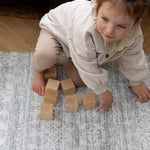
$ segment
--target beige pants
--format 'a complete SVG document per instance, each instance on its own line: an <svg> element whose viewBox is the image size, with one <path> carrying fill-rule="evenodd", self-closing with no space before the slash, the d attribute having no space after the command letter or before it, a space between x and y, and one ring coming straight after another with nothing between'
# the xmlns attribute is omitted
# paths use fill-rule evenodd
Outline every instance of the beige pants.
<svg viewBox="0 0 150 150"><path fill-rule="evenodd" d="M62 48L60 44L56 39L53 34L43 29L41 29L40 33L35 50L35 52L32 58L32 63L33 67L36 71L41 72L51 67L55 64L56 64L58 55L59 55L62 50ZM66 63L67 77L72 79L76 86L85 86L85 85L80 77L80 76L71 59L72 58L68 58L67 62Z"/></svg>
<svg viewBox="0 0 150 150"><path fill-rule="evenodd" d="M59 43L56 39L53 34L43 29L41 29L39 37L36 45L35 52L32 58L32 64L34 69L39 72L43 71L51 67L55 64L56 64L57 60L57 58L59 54L62 49L61 45Z"/></svg>

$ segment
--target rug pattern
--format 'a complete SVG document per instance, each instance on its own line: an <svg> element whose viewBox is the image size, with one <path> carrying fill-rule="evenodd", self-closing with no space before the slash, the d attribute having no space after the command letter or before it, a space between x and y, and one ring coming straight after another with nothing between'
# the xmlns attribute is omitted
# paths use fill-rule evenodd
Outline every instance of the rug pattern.
<svg viewBox="0 0 150 150"><path fill-rule="evenodd" d="M96 109L87 111L84 111L81 105L81 93L91 92L91 90L85 87L76 89L76 94L79 99L79 113L65 113L65 99L60 89L59 94L58 103L54 110L54 121L41 121L39 118L40 103L43 102L43 96L39 96L34 93L31 88L33 75L33 69L31 63L31 58L33 53L29 52L23 53L11 52L0 52L0 126L0 150L148 150L150 146L150 102L142 104L140 102L128 87L128 82L118 70L118 66L116 62L105 64L103 67L107 69L109 73L109 79L108 86L113 95L114 99L113 108L107 113L104 108L99 112L96 112ZM66 73L64 63L66 58L63 54L59 57L58 64L58 80L66 79ZM145 81L150 88L150 72ZM149 66L150 66L150 60L149 55L146 55ZM98 98L95 94L97 101L97 107L98 105Z"/></svg>

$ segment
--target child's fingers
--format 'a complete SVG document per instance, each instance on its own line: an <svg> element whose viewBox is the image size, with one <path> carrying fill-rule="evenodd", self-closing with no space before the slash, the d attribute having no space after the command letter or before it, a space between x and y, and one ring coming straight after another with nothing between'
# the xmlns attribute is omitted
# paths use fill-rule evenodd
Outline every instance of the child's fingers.
<svg viewBox="0 0 150 150"><path fill-rule="evenodd" d="M150 99L150 90L147 86L147 90L146 94L148 98L149 101Z"/></svg>
<svg viewBox="0 0 150 150"><path fill-rule="evenodd" d="M98 108L97 107L97 111L101 111L100 110L103 106L103 104L100 104Z"/></svg>
<svg viewBox="0 0 150 150"><path fill-rule="evenodd" d="M146 102L149 100L150 100L150 93L146 90L143 95L145 103Z"/></svg>
<svg viewBox="0 0 150 150"><path fill-rule="evenodd" d="M145 93L147 100L150 100L150 96L148 91L145 92Z"/></svg>
<svg viewBox="0 0 150 150"><path fill-rule="evenodd" d="M144 103L144 100L142 96L138 96L139 100L140 98L141 103Z"/></svg>
<svg viewBox="0 0 150 150"><path fill-rule="evenodd" d="M106 111L110 111L108 110L112 108L112 104L109 104L105 105L105 107Z"/></svg>
<svg viewBox="0 0 150 150"><path fill-rule="evenodd" d="M109 111L109 106L105 105L105 110L108 111Z"/></svg>
<svg viewBox="0 0 150 150"><path fill-rule="evenodd" d="M146 89L149 94L150 92L150 90L147 86Z"/></svg>
<svg viewBox="0 0 150 150"><path fill-rule="evenodd" d="M112 104L108 104L108 107L112 108Z"/></svg>
<svg viewBox="0 0 150 150"><path fill-rule="evenodd" d="M146 94L145 93L141 96L142 98L142 102L144 103L148 101L148 98Z"/></svg>

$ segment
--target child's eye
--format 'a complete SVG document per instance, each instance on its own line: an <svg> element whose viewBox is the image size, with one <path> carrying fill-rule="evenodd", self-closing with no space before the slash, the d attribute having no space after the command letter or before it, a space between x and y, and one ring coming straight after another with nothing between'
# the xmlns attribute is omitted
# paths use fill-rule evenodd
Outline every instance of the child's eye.
<svg viewBox="0 0 150 150"><path fill-rule="evenodd" d="M126 29L125 28L127 27L122 25L116 25L120 28Z"/></svg>
<svg viewBox="0 0 150 150"><path fill-rule="evenodd" d="M101 18L106 22L108 22L108 19L104 17Z"/></svg>

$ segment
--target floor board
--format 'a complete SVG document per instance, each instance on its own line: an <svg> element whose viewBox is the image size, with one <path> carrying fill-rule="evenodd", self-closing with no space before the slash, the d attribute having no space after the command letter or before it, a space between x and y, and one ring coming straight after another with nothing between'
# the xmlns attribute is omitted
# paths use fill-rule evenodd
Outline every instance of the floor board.
<svg viewBox="0 0 150 150"><path fill-rule="evenodd" d="M145 52L146 53L150 54L150 17L145 17L142 21L142 25L141 25L144 37L144 43L143 48Z"/></svg>
<svg viewBox="0 0 150 150"><path fill-rule="evenodd" d="M0 51L34 51L34 50L39 33L39 20L23 19L11 17L0 16ZM150 20L147 16L147 18L144 18L142 22L142 28L144 36L144 44L143 48L145 52L146 53L150 53Z"/></svg>
<svg viewBox="0 0 150 150"><path fill-rule="evenodd" d="M36 42L39 32L39 28L38 23L39 25L39 21L40 20L19 19L21 18L8 17L0 16L0 51L34 51L35 46Z"/></svg>

